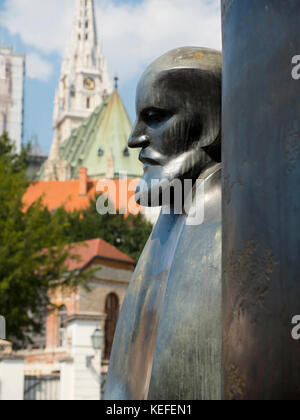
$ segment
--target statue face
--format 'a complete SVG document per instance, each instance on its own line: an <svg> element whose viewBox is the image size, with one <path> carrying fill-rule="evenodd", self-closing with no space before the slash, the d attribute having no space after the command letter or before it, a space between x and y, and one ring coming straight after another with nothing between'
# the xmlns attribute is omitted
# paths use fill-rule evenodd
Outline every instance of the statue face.
<svg viewBox="0 0 300 420"><path fill-rule="evenodd" d="M201 172L212 160L206 150L216 139L220 132L221 106L221 89L212 92L208 73L201 72L197 69L172 69L157 71L149 68L143 76L138 86L136 102L137 119L129 141L130 148L141 148L140 160L144 165L144 174L137 190L137 201L144 205L154 206L171 203L163 203L161 200L163 189L175 180L197 179ZM211 111L212 107L216 109L213 116Z"/></svg>

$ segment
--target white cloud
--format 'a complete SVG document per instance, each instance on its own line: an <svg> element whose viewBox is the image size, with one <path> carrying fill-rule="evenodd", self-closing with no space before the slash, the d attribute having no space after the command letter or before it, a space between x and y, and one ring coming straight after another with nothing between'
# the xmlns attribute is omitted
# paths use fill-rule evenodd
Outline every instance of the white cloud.
<svg viewBox="0 0 300 420"><path fill-rule="evenodd" d="M34 54L27 54L26 59L26 73L29 78L38 79L42 80L43 81L47 81L50 76L52 75L53 69L52 65L49 61L45 60L38 55L33 53Z"/></svg>
<svg viewBox="0 0 300 420"><path fill-rule="evenodd" d="M98 32L103 44L111 75L117 72L124 82L136 77L151 60L170 49L180 46L189 45L196 45L221 49L221 24L219 0L142 0L137 3L131 3L125 2L117 5L111 0L95 0L97 7ZM75 0L6 0L4 10L0 15L1 22L7 27L12 34L17 34L22 38L23 42L38 49L44 54L56 53L63 54L71 28L72 17L75 6Z"/></svg>
<svg viewBox="0 0 300 420"><path fill-rule="evenodd" d="M219 0L145 0L133 6L126 4L118 7L108 0L101 0L98 9L99 33L103 40L105 54L108 60L109 67L111 72L117 72L125 80L135 77L148 64L155 58L169 50L181 46L200 46L221 49L221 24Z"/></svg>
<svg viewBox="0 0 300 420"><path fill-rule="evenodd" d="M3 10L0 14L0 23L4 26L14 35L19 35L24 43L39 49L45 54L56 52L62 53L65 44L72 20L72 16L74 5L74 0L5 0Z"/></svg>

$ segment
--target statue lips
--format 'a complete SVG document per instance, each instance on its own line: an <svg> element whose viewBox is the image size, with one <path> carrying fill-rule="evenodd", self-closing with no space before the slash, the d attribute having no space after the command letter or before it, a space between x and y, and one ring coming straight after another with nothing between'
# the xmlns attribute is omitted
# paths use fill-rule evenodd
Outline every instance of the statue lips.
<svg viewBox="0 0 300 420"><path fill-rule="evenodd" d="M140 152L139 159L144 165L144 167L151 166L162 166L160 162L157 160L153 159L152 154L153 153L149 150L147 154L147 150L143 150Z"/></svg>

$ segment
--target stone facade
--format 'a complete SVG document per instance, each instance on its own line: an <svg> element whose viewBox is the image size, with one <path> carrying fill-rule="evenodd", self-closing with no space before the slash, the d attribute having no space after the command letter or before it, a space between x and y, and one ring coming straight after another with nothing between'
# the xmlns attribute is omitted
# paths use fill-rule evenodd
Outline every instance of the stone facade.
<svg viewBox="0 0 300 420"><path fill-rule="evenodd" d="M12 48L4 47L0 47L0 135L4 132L8 132L10 139L14 142L17 154L21 151L23 135L23 112L25 65L25 56L13 54Z"/></svg>
<svg viewBox="0 0 300 420"><path fill-rule="evenodd" d="M72 351L73 339L67 326L70 322L78 317L85 320L93 320L97 318L98 323L105 335L102 354L102 370L105 374L108 365L113 338L117 321L134 269L134 263L114 258L104 258L99 256L92 259L85 269L94 268L95 270L88 284L88 289L80 285L74 290L58 287L51 294L51 302L56 306L55 310L48 311L45 323L45 333L40 337L34 338L34 343L31 349L25 350L25 372L27 376L38 375L52 375L60 371L60 362L69 358Z"/></svg>

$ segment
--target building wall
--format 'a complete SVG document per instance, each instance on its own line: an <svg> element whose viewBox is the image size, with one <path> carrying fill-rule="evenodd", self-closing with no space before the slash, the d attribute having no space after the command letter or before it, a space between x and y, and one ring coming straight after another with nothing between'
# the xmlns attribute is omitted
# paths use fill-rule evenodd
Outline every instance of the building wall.
<svg viewBox="0 0 300 420"><path fill-rule="evenodd" d="M105 305L107 297L111 294L117 295L119 300L120 305L122 306L127 290L128 284L124 283L125 284L118 283L112 284L112 282L105 281L98 280L100 281L94 281L89 285L90 289L90 292L82 288L80 292L80 300L79 304L80 312L92 312L96 313L105 314Z"/></svg>
<svg viewBox="0 0 300 420"><path fill-rule="evenodd" d="M5 357L0 359L0 400L5 401L18 401L23 400L24 388L24 360L20 359L8 358L6 359Z"/></svg>
<svg viewBox="0 0 300 420"><path fill-rule="evenodd" d="M79 316L97 318L100 323L105 336L102 355L102 373L107 371L110 351L112 343L114 330L134 269L134 264L129 264L97 258L90 266L94 266L96 270L93 273L88 285L89 289L79 286L73 289L58 287L50 293L50 301L58 308L48 311L46 319L46 333L34 341L37 343L45 343L46 338L46 346L35 346L24 351L25 359L25 369L26 375L32 376L33 375L39 376L56 374L61 371L60 361L70 357L70 353L73 345L73 338L69 336L70 331L66 328L59 332L59 307L66 306L66 319ZM107 302L111 301L109 297L113 295L112 303L117 301L115 314L108 310ZM59 345L59 338L63 332L64 341L62 346Z"/></svg>
<svg viewBox="0 0 300 420"><path fill-rule="evenodd" d="M106 300L110 294L115 294L118 298L120 309L122 305L127 291L127 289L133 273L134 265L128 265L121 262L109 261L105 261L106 265L102 265L93 275L88 285L88 289L80 285L76 290L71 291L65 288L58 288L52 293L51 300L57 307L66 306L68 316L79 313L89 313L103 315L102 326L103 331L105 330ZM57 308L49 312L47 316L46 331L46 348L58 348L59 330L59 313ZM93 262L94 267L98 265L101 258Z"/></svg>
<svg viewBox="0 0 300 420"><path fill-rule="evenodd" d="M2 47L0 50L0 128L1 134L5 131L7 131L11 139L15 144L18 154L21 150L23 136L23 123L24 101L24 90L25 68L25 57L22 55L17 55L13 54L12 49Z"/></svg>
<svg viewBox="0 0 300 420"><path fill-rule="evenodd" d="M58 308L52 309L48 311L46 323L46 348L49 349L59 348L59 328L58 323L59 311L59 307L65 306L67 309L67 316L72 315L79 312L79 298L78 289L71 290L64 288L59 287L54 291L50 297L51 302Z"/></svg>

